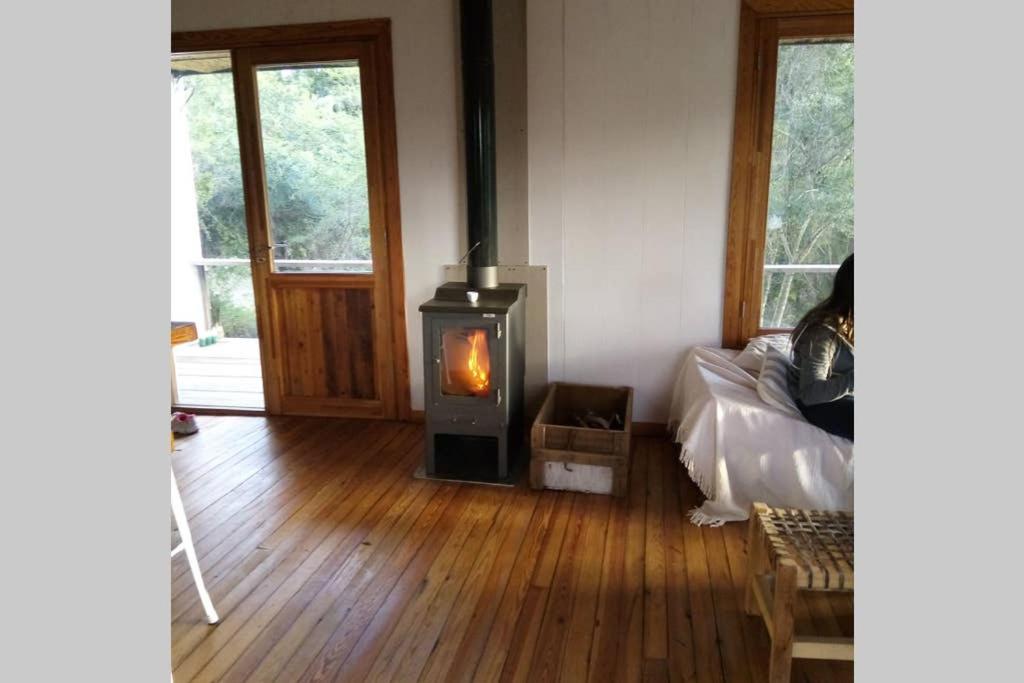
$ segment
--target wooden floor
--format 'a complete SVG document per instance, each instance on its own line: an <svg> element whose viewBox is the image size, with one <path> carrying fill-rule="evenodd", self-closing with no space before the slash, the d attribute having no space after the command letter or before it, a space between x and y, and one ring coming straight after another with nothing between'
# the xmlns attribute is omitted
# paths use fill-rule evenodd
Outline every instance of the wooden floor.
<svg viewBox="0 0 1024 683"><path fill-rule="evenodd" d="M206 625L182 555L172 561L172 656L175 681L313 680L476 681L713 681L727 683L765 680L769 643L763 624L741 613L745 560L743 524L698 529L684 518L700 496L666 442L646 437L635 442L629 498L442 483L412 478L423 452L423 428L418 425L302 418L199 417L200 433L179 440L173 460L204 573L222 622ZM813 597L799 604L798 631L810 625L823 635L852 635L852 603ZM852 680L852 664L797 659L792 680L819 683Z"/></svg>

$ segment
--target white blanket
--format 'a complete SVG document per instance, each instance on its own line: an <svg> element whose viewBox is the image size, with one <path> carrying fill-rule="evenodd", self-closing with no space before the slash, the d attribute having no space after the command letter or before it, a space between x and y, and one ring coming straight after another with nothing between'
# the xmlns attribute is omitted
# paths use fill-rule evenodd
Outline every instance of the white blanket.
<svg viewBox="0 0 1024 683"><path fill-rule="evenodd" d="M752 502L759 501L774 506L826 510L853 511L853 442L830 434L803 419L768 405L757 394L755 376L732 362L737 351L696 346L687 356L676 382L670 414L670 426L676 442L682 445L681 460L707 499L702 506L691 511L690 518L695 524L716 526L725 522L747 519Z"/></svg>

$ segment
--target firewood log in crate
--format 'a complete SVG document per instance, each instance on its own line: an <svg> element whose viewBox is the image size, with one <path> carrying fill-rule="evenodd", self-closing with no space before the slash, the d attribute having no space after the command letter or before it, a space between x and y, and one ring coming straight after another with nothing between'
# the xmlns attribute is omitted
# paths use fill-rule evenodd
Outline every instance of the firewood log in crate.
<svg viewBox="0 0 1024 683"><path fill-rule="evenodd" d="M629 387L596 386L556 382L551 385L531 430L530 484L534 489L549 488L624 496L627 492L630 454L633 388Z"/></svg>

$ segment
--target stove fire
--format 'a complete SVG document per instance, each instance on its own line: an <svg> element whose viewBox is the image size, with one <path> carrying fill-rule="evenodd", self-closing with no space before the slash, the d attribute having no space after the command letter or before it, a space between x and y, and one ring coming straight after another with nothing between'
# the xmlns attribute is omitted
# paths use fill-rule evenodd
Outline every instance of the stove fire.
<svg viewBox="0 0 1024 683"><path fill-rule="evenodd" d="M441 389L443 394L451 396L469 396L486 397L490 392L490 357L487 339L487 330L479 328L457 328L444 331L442 335L442 369L443 377Z"/></svg>

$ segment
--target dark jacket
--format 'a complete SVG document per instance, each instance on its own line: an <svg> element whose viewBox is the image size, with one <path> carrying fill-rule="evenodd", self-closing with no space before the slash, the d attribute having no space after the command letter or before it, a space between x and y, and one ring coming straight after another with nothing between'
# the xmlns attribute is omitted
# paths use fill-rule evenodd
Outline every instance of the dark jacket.
<svg viewBox="0 0 1024 683"><path fill-rule="evenodd" d="M806 328L793 344L793 366L788 377L788 384L791 395L805 405L813 405L834 401L854 393L854 349L836 330L827 325L819 323Z"/></svg>

